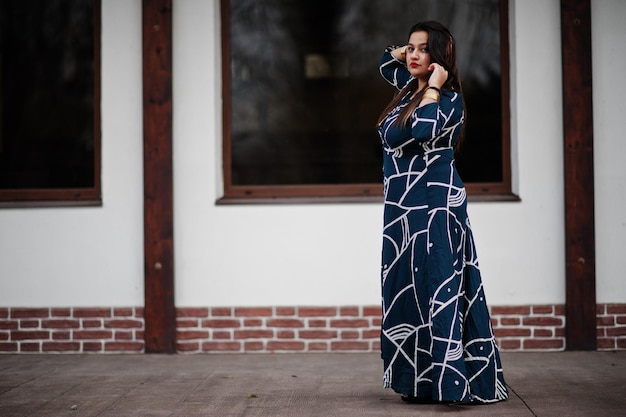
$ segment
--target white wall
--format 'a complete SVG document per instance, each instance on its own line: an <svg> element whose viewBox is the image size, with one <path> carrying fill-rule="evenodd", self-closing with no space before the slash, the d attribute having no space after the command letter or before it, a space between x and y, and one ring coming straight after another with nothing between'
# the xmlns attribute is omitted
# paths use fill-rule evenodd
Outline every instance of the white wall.
<svg viewBox="0 0 626 417"><path fill-rule="evenodd" d="M0 209L0 306L50 307L63 306L143 306L143 240L142 141L141 0L107 0L102 2L102 191L104 198L103 207L38 209Z"/></svg>
<svg viewBox="0 0 626 417"><path fill-rule="evenodd" d="M308 305L375 304L379 302L379 267L382 220L382 204L372 204L215 206L215 202L221 195L221 144L219 13L218 3L186 0L174 4L174 39L175 61L174 80L176 304L180 306L228 305ZM490 304L564 303L564 286L562 138L559 1L536 0L512 2L512 67L519 66L512 79L514 160L517 190L522 199L521 203L471 203L470 208ZM541 100L536 99L538 82L541 86Z"/></svg>
<svg viewBox="0 0 626 417"><path fill-rule="evenodd" d="M624 158L626 154L626 143L623 124L626 111L626 85L623 75L626 64L626 3L622 0L592 0L592 34L594 125L594 156L596 235L596 291L598 303L626 303L626 284L623 261L626 254L626 172Z"/></svg>

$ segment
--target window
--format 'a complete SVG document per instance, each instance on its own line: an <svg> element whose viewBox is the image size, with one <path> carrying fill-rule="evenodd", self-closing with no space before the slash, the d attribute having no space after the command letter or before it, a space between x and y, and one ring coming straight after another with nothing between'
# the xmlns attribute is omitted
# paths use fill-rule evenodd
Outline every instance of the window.
<svg viewBox="0 0 626 417"><path fill-rule="evenodd" d="M0 5L0 205L19 204L98 204L100 200L100 161L99 84L100 0L48 0L41 2L17 0L1 0Z"/></svg>
<svg viewBox="0 0 626 417"><path fill-rule="evenodd" d="M459 171L470 194L493 198L511 198L509 134L508 83L508 13L506 0L430 0L426 1L406 0L222 0L223 41L224 161L225 200L250 198L265 199L333 197L349 198L382 195L382 148L374 125L379 114L394 94L393 89L383 81L378 72L378 60L387 44L403 44L417 16L440 21L450 28L456 38L458 59L468 111L465 145L457 157Z"/></svg>

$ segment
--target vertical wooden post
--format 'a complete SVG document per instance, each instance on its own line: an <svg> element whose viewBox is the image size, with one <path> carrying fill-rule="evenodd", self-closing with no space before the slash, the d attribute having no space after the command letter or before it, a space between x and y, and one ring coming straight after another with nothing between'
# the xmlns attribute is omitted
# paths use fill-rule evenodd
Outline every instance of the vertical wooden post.
<svg viewBox="0 0 626 417"><path fill-rule="evenodd" d="M143 72L144 146L144 230L145 284L145 344L147 353L174 353L176 349L176 321L174 299L173 215L172 113L172 9L171 0L143 0Z"/></svg>
<svg viewBox="0 0 626 417"><path fill-rule="evenodd" d="M595 261L594 201L592 76L591 37L591 11L590 0L561 0L561 16L563 91L564 137L566 270L566 334L568 350L597 350L596 324Z"/></svg>

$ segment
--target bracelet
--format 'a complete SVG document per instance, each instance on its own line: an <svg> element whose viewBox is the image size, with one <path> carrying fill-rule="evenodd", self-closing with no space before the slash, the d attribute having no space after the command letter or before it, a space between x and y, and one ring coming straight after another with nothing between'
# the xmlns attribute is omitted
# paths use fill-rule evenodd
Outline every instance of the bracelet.
<svg viewBox="0 0 626 417"><path fill-rule="evenodd" d="M406 51L407 47L406 45L402 47L401 46L400 52L401 58L404 60L406 60Z"/></svg>
<svg viewBox="0 0 626 417"><path fill-rule="evenodd" d="M440 98L440 95L437 93L432 93L427 91L423 94L422 99L430 99L434 101L438 102Z"/></svg>
<svg viewBox="0 0 626 417"><path fill-rule="evenodd" d="M427 86L426 89L430 89L434 90L438 93L439 93L440 95L441 91L439 88L432 86Z"/></svg>

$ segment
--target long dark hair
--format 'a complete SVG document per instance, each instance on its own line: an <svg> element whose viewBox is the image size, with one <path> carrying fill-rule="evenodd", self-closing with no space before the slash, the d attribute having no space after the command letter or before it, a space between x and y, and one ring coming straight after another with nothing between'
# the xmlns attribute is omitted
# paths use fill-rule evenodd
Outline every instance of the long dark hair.
<svg viewBox="0 0 626 417"><path fill-rule="evenodd" d="M418 22L410 29L408 38L415 32L423 31L428 33L428 47L431 63L436 63L444 67L448 72L448 77L441 89L462 93L462 87L460 75L456 63L456 52L454 39L451 33L446 27L439 23L434 21ZM408 94L412 95L412 100L401 111L395 122L403 125L407 124L411 116L419 104L424 93L424 90L418 91L418 79L413 79L395 96L383 111L378 120L378 125L380 125L391 111L398 106L402 99Z"/></svg>

